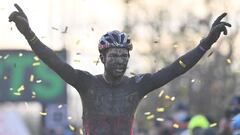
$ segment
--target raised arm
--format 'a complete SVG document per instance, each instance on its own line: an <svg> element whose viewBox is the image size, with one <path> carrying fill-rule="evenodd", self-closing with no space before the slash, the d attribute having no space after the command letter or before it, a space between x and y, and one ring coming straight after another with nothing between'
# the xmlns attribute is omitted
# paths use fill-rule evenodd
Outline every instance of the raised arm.
<svg viewBox="0 0 240 135"><path fill-rule="evenodd" d="M76 83L77 82L79 74L84 80L84 77L87 77L87 73L86 75L85 72L81 72L83 71L73 69L72 67L63 61L49 48L45 45L39 40L31 29L29 25L27 17L21 8L16 4L14 6L16 7L18 11L14 11L9 17L9 21L12 22L12 20L15 24L18 30L24 35L32 49L39 58L47 65L53 70L64 80L71 85L75 87L78 87Z"/></svg>
<svg viewBox="0 0 240 135"><path fill-rule="evenodd" d="M224 35L227 35L227 31L226 26L231 27L230 23L225 22L221 22L222 18L223 18L228 14L224 13L221 15L215 20L207 37L201 40L200 44L195 48L179 58L174 62L170 65L162 69L155 73L151 74L146 74L138 76L136 76L136 80L140 85L141 89L143 89L142 94L146 94L151 91L160 87L177 77L189 70L191 68L198 62L208 49L210 49L213 44L217 41L223 31Z"/></svg>

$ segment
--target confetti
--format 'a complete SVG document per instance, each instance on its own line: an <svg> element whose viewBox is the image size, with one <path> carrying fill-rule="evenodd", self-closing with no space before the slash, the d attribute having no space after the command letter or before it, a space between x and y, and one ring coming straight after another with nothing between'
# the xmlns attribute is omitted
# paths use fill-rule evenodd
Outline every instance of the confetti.
<svg viewBox="0 0 240 135"><path fill-rule="evenodd" d="M19 57L22 57L24 55L21 53L19 53Z"/></svg>
<svg viewBox="0 0 240 135"><path fill-rule="evenodd" d="M40 64L40 62L36 62L31 65L33 66L39 66Z"/></svg>
<svg viewBox="0 0 240 135"><path fill-rule="evenodd" d="M154 119L155 115L154 117L154 114L150 115L145 118L148 120Z"/></svg>
<svg viewBox="0 0 240 135"><path fill-rule="evenodd" d="M32 74L31 73L29 81L32 82L34 81L34 75Z"/></svg>
<svg viewBox="0 0 240 135"><path fill-rule="evenodd" d="M80 60L74 60L74 62L79 63L80 63Z"/></svg>
<svg viewBox="0 0 240 135"><path fill-rule="evenodd" d="M80 135L83 135L83 131L80 127L79 131Z"/></svg>
<svg viewBox="0 0 240 135"><path fill-rule="evenodd" d="M209 127L213 127L217 126L217 123L213 123L209 125Z"/></svg>
<svg viewBox="0 0 240 135"><path fill-rule="evenodd" d="M171 97L171 99L169 100L174 101L175 99L175 97Z"/></svg>
<svg viewBox="0 0 240 135"><path fill-rule="evenodd" d="M73 131L76 129L71 125L69 125L69 128Z"/></svg>
<svg viewBox="0 0 240 135"><path fill-rule="evenodd" d="M36 94L33 90L32 93L32 99L36 98Z"/></svg>
<svg viewBox="0 0 240 135"><path fill-rule="evenodd" d="M11 91L14 89L12 88L8 89Z"/></svg>
<svg viewBox="0 0 240 135"><path fill-rule="evenodd" d="M208 56L209 58L213 53L213 51L211 51Z"/></svg>
<svg viewBox="0 0 240 135"><path fill-rule="evenodd" d="M176 44L172 46L175 48L178 48L178 45Z"/></svg>
<svg viewBox="0 0 240 135"><path fill-rule="evenodd" d="M137 73L131 72L130 73L130 74L135 76L136 74Z"/></svg>
<svg viewBox="0 0 240 135"><path fill-rule="evenodd" d="M75 54L77 55L81 55L81 53L79 52L77 53Z"/></svg>
<svg viewBox="0 0 240 135"><path fill-rule="evenodd" d="M48 114L45 112L40 112L40 115L45 116Z"/></svg>
<svg viewBox="0 0 240 135"><path fill-rule="evenodd" d="M175 128L179 128L179 125L175 123L176 124L173 124L174 129Z"/></svg>
<svg viewBox="0 0 240 135"><path fill-rule="evenodd" d="M155 120L160 121L161 121L161 122L165 120L162 118L158 118Z"/></svg>
<svg viewBox="0 0 240 135"><path fill-rule="evenodd" d="M39 61L40 60L37 55L36 57L35 55L34 59L35 61Z"/></svg>
<svg viewBox="0 0 240 135"><path fill-rule="evenodd" d="M152 113L150 112L145 112L144 115L150 115Z"/></svg>
<svg viewBox="0 0 240 135"><path fill-rule="evenodd" d="M58 28L54 27L50 27L54 30L58 30Z"/></svg>
<svg viewBox="0 0 240 135"><path fill-rule="evenodd" d="M80 42L80 40L77 40L76 42L77 46Z"/></svg>
<svg viewBox="0 0 240 135"><path fill-rule="evenodd" d="M195 81L195 79L192 79L191 82L194 83Z"/></svg>
<svg viewBox="0 0 240 135"><path fill-rule="evenodd" d="M159 112L164 112L165 110L165 108L157 108L156 111Z"/></svg>
<svg viewBox="0 0 240 135"><path fill-rule="evenodd" d="M6 76L4 76L3 79L6 80L9 78Z"/></svg>
<svg viewBox="0 0 240 135"><path fill-rule="evenodd" d="M41 83L43 81L41 80L36 80L36 83Z"/></svg>
<svg viewBox="0 0 240 135"><path fill-rule="evenodd" d="M99 58L95 61L93 62L97 64L96 65L100 62L100 58Z"/></svg>
<svg viewBox="0 0 240 135"><path fill-rule="evenodd" d="M158 96L159 97L160 97L164 94L164 90L161 90L161 91Z"/></svg>
<svg viewBox="0 0 240 135"><path fill-rule="evenodd" d="M61 32L63 33L67 33L68 27L67 25L64 30L64 31Z"/></svg>
<svg viewBox="0 0 240 135"><path fill-rule="evenodd" d="M92 26L91 31L94 31L94 28Z"/></svg>
<svg viewBox="0 0 240 135"><path fill-rule="evenodd" d="M229 64L233 63L231 61L231 59L227 59L227 63Z"/></svg>
<svg viewBox="0 0 240 135"><path fill-rule="evenodd" d="M4 55L4 59L6 59L10 56L9 55L8 53L5 57Z"/></svg>
<svg viewBox="0 0 240 135"><path fill-rule="evenodd" d="M59 105L58 106L59 109L63 107L62 106L61 104Z"/></svg>
<svg viewBox="0 0 240 135"><path fill-rule="evenodd" d="M23 90L25 89L24 85L22 85L18 88L17 92L25 91Z"/></svg>
<svg viewBox="0 0 240 135"><path fill-rule="evenodd" d="M17 96L20 96L22 94L18 92L14 92L13 94Z"/></svg>
<svg viewBox="0 0 240 135"><path fill-rule="evenodd" d="M142 98L145 99L149 96L146 95Z"/></svg>
<svg viewBox="0 0 240 135"><path fill-rule="evenodd" d="M154 41L153 43L158 43L158 41Z"/></svg>
<svg viewBox="0 0 240 135"><path fill-rule="evenodd" d="M0 55L0 58L1 60L3 56Z"/></svg>
<svg viewBox="0 0 240 135"><path fill-rule="evenodd" d="M73 118L70 116L68 116L68 120L71 120Z"/></svg>
<svg viewBox="0 0 240 135"><path fill-rule="evenodd" d="M165 99L170 99L170 96L166 95L165 94Z"/></svg>
<svg viewBox="0 0 240 135"><path fill-rule="evenodd" d="M184 68L186 67L186 64L181 60L179 60L179 64Z"/></svg>
<svg viewBox="0 0 240 135"><path fill-rule="evenodd" d="M27 102L25 102L25 105L28 110L29 108L29 106Z"/></svg>

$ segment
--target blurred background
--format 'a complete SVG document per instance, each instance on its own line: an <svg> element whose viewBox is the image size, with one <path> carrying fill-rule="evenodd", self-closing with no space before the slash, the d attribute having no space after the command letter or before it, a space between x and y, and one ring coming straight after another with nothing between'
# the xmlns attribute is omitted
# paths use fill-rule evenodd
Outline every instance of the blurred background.
<svg viewBox="0 0 240 135"><path fill-rule="evenodd" d="M144 97L138 107L135 117L134 129L135 135L187 135L197 127L204 129L204 133L227 135L231 133L229 125L232 116L240 112L240 78L239 47L240 0L106 0L0 0L0 87L0 135L13 135L17 134L26 135L82 135L82 110L81 99L77 91L63 81L33 54L26 40L18 31L13 23L8 23L8 16L15 10L14 3L18 3L28 17L31 28L35 32L39 39L75 68L88 71L93 74L103 74L103 65L99 62L97 46L99 38L108 31L117 30L127 32L130 36L134 45L126 75L130 76L141 73L154 72L170 64L179 57L198 45L201 39L207 35L214 19L224 12L229 13L224 21L230 22L232 26L227 36L222 36L218 41L192 69L180 77Z"/></svg>

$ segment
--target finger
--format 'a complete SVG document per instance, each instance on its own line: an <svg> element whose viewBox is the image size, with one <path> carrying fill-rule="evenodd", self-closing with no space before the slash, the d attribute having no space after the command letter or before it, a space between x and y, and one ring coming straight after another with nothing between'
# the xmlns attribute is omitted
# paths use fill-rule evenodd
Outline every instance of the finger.
<svg viewBox="0 0 240 135"><path fill-rule="evenodd" d="M14 12L10 14L9 18L9 22L10 22L15 20L17 15L18 15L20 14L16 11L14 11Z"/></svg>
<svg viewBox="0 0 240 135"><path fill-rule="evenodd" d="M231 27L231 24L226 22L220 22L222 23L226 26Z"/></svg>
<svg viewBox="0 0 240 135"><path fill-rule="evenodd" d="M227 14L228 13L224 13L220 15L215 21L216 22L220 22Z"/></svg>
<svg viewBox="0 0 240 135"><path fill-rule="evenodd" d="M224 35L227 35L227 28L225 27L223 27L223 31Z"/></svg>
<svg viewBox="0 0 240 135"><path fill-rule="evenodd" d="M18 4L15 3L14 5L20 13L23 13L23 11Z"/></svg>
<svg viewBox="0 0 240 135"><path fill-rule="evenodd" d="M19 5L15 3L14 5L17 9L19 12L20 13L26 18L27 18L27 17Z"/></svg>

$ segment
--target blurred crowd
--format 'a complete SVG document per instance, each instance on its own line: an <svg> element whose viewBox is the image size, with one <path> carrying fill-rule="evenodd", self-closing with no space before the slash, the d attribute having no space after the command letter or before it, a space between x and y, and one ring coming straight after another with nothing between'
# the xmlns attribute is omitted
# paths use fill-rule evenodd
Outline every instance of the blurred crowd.
<svg viewBox="0 0 240 135"><path fill-rule="evenodd" d="M240 135L240 96L234 96L231 100L229 104L229 107L225 109L225 112L223 116L218 120L215 119L211 117L203 115L204 114L197 114L191 115L189 112L188 108L182 104L179 104L176 109L176 111L172 115L165 118L164 122L158 121L154 121L154 126L150 129L146 131L140 131L136 130L135 135Z"/></svg>

